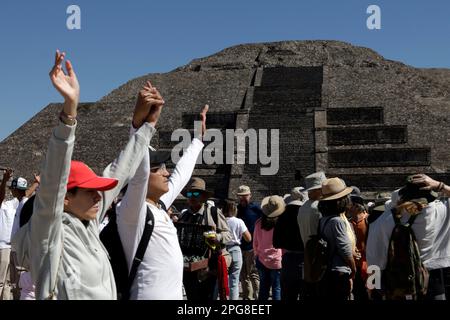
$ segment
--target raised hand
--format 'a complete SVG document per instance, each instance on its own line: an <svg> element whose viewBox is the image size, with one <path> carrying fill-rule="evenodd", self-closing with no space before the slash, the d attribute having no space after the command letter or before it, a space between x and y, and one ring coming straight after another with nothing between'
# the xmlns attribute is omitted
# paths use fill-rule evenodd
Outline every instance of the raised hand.
<svg viewBox="0 0 450 320"><path fill-rule="evenodd" d="M153 87L149 80L139 93L133 117L133 126L138 129L144 122L148 122L155 127L158 120L163 106L165 102L156 87Z"/></svg>
<svg viewBox="0 0 450 320"><path fill-rule="evenodd" d="M6 185L8 181L9 181L13 174L13 170L9 168L2 168L3 172L4 171L2 180L0 182L0 205L2 204L5 198L6 192Z"/></svg>
<svg viewBox="0 0 450 320"><path fill-rule="evenodd" d="M34 179L33 183L41 184L40 183L40 174L38 173L33 173Z"/></svg>
<svg viewBox="0 0 450 320"><path fill-rule="evenodd" d="M57 90L64 98L65 102L64 107L64 112L68 115L72 117L76 117L76 111L79 100L80 89L76 74L73 69L72 65L70 61L66 61L65 64L67 71L67 76L63 69L62 64L65 58L65 52L61 53L57 49L55 56L55 62L53 67L49 74L53 85Z"/></svg>
<svg viewBox="0 0 450 320"><path fill-rule="evenodd" d="M32 196L39 186L40 184L40 177L39 173L33 173L34 179L34 180L30 187L26 190L25 194L28 198Z"/></svg>
<svg viewBox="0 0 450 320"><path fill-rule="evenodd" d="M14 170L10 168L7 168L5 171L4 175L3 176L3 180L5 181L9 181L13 175Z"/></svg>
<svg viewBox="0 0 450 320"><path fill-rule="evenodd" d="M437 181L424 174L417 174L413 176L411 181L412 183L422 185L421 189L424 190L436 190L439 186L440 182Z"/></svg>
<svg viewBox="0 0 450 320"><path fill-rule="evenodd" d="M201 113L200 114L202 125L202 140L204 136L207 129L206 128L206 115L209 109L209 105L205 105L203 108Z"/></svg>

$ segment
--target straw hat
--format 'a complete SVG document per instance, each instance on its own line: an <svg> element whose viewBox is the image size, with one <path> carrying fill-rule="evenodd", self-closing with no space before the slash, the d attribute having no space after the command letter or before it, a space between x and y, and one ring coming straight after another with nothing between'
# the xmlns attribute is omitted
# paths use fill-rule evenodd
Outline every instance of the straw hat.
<svg viewBox="0 0 450 320"><path fill-rule="evenodd" d="M277 195L273 195L273 196L266 197L262 200L261 207L263 212L268 218L272 218L276 217L280 215L284 212L285 208L285 203L282 197Z"/></svg>
<svg viewBox="0 0 450 320"><path fill-rule="evenodd" d="M200 178L196 177L194 177L191 179L191 183L185 188L183 192L183 196L186 196L186 193L189 191L198 191L207 194L208 197L212 196L213 193L207 190L206 189L206 184L204 180Z"/></svg>
<svg viewBox="0 0 450 320"><path fill-rule="evenodd" d="M335 177L337 178L333 178L327 179L322 183L322 196L321 201L332 200L338 199L343 197L351 193L353 189L354 188L348 187L347 187L345 183L342 179Z"/></svg>

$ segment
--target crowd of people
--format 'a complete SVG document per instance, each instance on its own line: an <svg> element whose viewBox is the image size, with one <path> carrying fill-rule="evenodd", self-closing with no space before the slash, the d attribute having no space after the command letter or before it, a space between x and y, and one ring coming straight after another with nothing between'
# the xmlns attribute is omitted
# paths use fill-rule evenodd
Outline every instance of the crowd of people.
<svg viewBox="0 0 450 320"><path fill-rule="evenodd" d="M186 294L187 300L282 300L289 301L319 299L350 300L445 300L450 294L450 187L423 174L409 176L403 187L378 199L366 199L356 186L348 186L339 177L326 177L325 172L315 172L305 177L305 185L294 187L288 195L268 195L259 203L253 202L250 187L242 184L234 193L234 198L216 200L203 179L192 176L197 159L204 146L203 139L206 129L207 105L200 114L202 125L201 135L195 137L171 173L166 167L171 153L157 150L149 146L165 102L157 88L148 81L138 94L127 144L100 177L83 162L71 160L76 136L79 83L71 63L67 60L63 69L65 54L57 51L50 77L53 85L64 99L58 126L52 131L44 163L30 186L24 178L16 176L12 169L4 169L0 187L0 300L67 299L104 300L126 299L147 300L182 300ZM180 212L172 205L181 193L187 200L186 208ZM201 256L201 261L189 266L186 256L195 254ZM12 196L5 194L8 185Z"/></svg>

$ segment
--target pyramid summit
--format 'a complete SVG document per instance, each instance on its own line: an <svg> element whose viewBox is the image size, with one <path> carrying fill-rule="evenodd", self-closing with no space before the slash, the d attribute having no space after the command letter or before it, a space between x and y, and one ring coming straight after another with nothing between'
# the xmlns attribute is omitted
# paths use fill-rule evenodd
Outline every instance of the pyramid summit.
<svg viewBox="0 0 450 320"><path fill-rule="evenodd" d="M157 136L153 138L152 145L161 149L171 149L178 143L170 139L173 131L180 128L193 129L201 107L205 104L211 105L207 120L207 128L243 130L279 129L279 171L274 177L260 175L261 164L239 164L197 165L194 175L204 178L209 189L214 191L217 197L234 197L233 192L242 184L249 185L256 200L270 194L284 195L295 186L301 185L310 173L321 170L329 176L341 176L348 185L356 185L364 192L394 189L402 185L406 176L413 173L422 172L443 181L450 181L450 155L446 147L450 139L450 69L421 69L386 59L372 50L337 41L284 41L280 42L236 45L210 56L194 60L186 65L164 74L149 74L129 81L96 102L81 104L79 108L77 138L73 158L85 162L98 173L117 155L128 139L130 122L137 92L148 79L157 86L167 103L159 123ZM0 143L0 166L11 166L24 177L31 178L42 162L51 130L57 122L57 104L50 104L11 135Z"/></svg>

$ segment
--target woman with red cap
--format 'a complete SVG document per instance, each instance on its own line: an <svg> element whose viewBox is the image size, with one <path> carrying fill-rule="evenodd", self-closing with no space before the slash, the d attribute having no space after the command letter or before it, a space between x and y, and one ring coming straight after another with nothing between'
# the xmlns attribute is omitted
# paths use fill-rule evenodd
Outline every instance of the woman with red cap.
<svg viewBox="0 0 450 320"><path fill-rule="evenodd" d="M157 90L148 83L140 93L139 99L143 99L146 103L136 105L133 117L133 127L138 129L131 137L128 143L117 159L104 170L103 177L98 176L84 163L71 160L75 137L77 109L79 98L79 84L75 73L70 62L66 61L67 74L63 71L62 64L66 55L57 51L54 66L50 73L51 82L65 99L58 126L54 130L49 142L48 150L41 172L41 184L34 203L34 211L29 223L20 230L12 242L19 258L30 271L36 287L36 299L116 299L116 286L106 250L99 240L99 222L123 186L133 175L147 150L164 102Z"/></svg>

